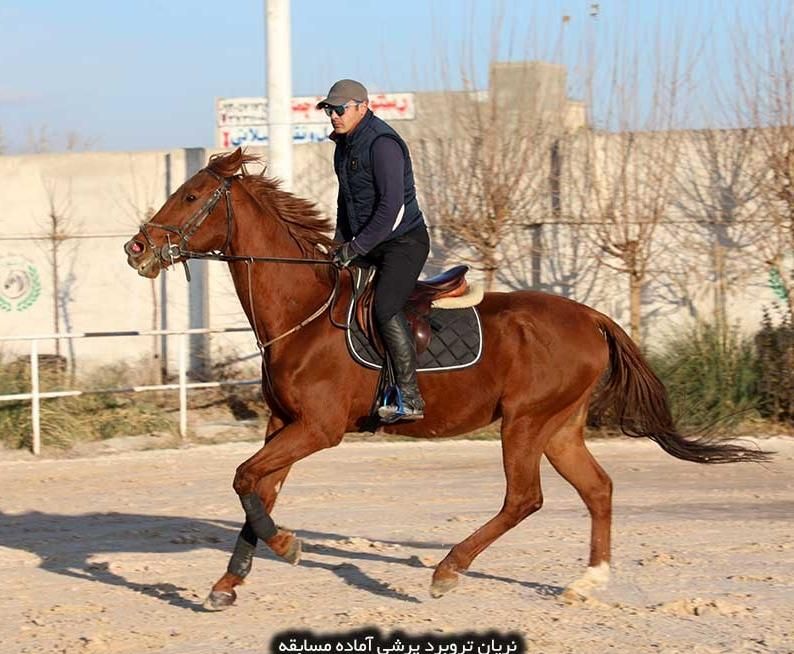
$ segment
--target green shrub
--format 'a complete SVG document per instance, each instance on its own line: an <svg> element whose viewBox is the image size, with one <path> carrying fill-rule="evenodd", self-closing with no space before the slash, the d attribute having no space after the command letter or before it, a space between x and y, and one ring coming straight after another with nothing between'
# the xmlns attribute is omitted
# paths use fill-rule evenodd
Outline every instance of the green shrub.
<svg viewBox="0 0 794 654"><path fill-rule="evenodd" d="M711 425L730 426L756 414L759 402L758 389L758 366L752 338L742 336L737 328L720 328L712 324L699 323L668 340L662 348L649 356L650 363L667 388L673 414L683 428L703 428Z"/></svg>
<svg viewBox="0 0 794 654"><path fill-rule="evenodd" d="M774 324L769 310L765 309L761 329L756 335L755 340L757 351L757 367L759 395L759 408L763 416L781 422L794 424L794 328L791 315L782 314L778 320L778 324Z"/></svg>

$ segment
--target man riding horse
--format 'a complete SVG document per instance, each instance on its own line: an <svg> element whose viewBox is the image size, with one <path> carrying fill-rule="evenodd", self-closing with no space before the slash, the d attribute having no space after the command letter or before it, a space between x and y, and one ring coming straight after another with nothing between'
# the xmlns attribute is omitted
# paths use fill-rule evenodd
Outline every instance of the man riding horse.
<svg viewBox="0 0 794 654"><path fill-rule="evenodd" d="M330 138L335 142L334 168L339 184L335 241L343 241L334 254L335 262L344 268L358 257L364 264L376 267L374 306L375 322L394 370L399 396L388 398L377 412L384 422L424 418L424 402L418 387L416 373L416 353L413 336L404 312L409 295L414 288L429 253L429 237L417 199L410 155L407 145L394 129L373 114L369 107L367 89L358 82L344 78L332 86L327 97L317 104L330 118L334 130Z"/></svg>
<svg viewBox="0 0 794 654"><path fill-rule="evenodd" d="M330 258L313 259L317 246L331 247L330 225L312 204L280 189L277 181L240 170L256 158L240 151L214 156L206 167L187 180L124 246L129 265L150 280L164 270L189 259L227 260L235 290L262 350L263 393L271 408L264 445L237 467L232 485L246 514L226 570L213 587L205 606L216 611L234 605L237 587L249 575L259 541L287 562L298 563L301 551L300 538L273 521L274 505L293 464L321 450L336 446L368 416L378 372L355 362L332 308L339 278L329 273ZM769 452L724 441L707 434L687 437L676 428L664 386L629 336L608 316L569 299L533 291L486 293L477 310L485 344L477 365L425 375L422 389L433 409L423 419L382 426L385 432L411 437L436 438L465 434L499 420L506 495L498 511L446 554L433 571L430 593L436 598L453 589L481 552L543 506L540 463L543 456L581 495L591 518L588 570L567 588L579 597L607 583L611 553L612 481L588 450L584 436L586 418L595 392L601 407L609 407L622 431L632 437L650 438L678 459L710 464L769 460ZM394 229L367 241L369 223L358 218L372 216L378 204L375 184L383 179L364 144L400 142L365 109L361 89L340 104L330 93L331 113L344 118L350 110L359 114L351 137L352 114L336 124L346 140L339 139L340 213L349 221L346 244L336 256L340 264L348 264L360 240L366 253L394 248L423 261L428 246L420 247L425 230L412 196L408 152L403 150L403 215L420 222L413 230L402 232L404 219L393 218ZM373 182L369 197L359 195L357 173ZM385 254L382 270L390 266L421 267ZM399 242L416 232L417 245L401 248ZM354 293L350 285L340 285L343 303Z"/></svg>

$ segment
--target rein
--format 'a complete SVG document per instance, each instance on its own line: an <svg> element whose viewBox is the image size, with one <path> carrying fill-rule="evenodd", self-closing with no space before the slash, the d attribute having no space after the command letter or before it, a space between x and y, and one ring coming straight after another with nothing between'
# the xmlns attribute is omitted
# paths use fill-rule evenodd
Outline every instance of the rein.
<svg viewBox="0 0 794 654"><path fill-rule="evenodd" d="M246 262L248 285L248 294L253 328L259 350L263 357L267 348L276 342L298 331L320 316L330 307L332 313L340 286L340 276L337 271L333 288L327 300L315 311L297 325L280 335L265 342L261 340L257 326L252 289L251 264L260 262L335 265L331 259L315 259L303 258L236 255L225 254L231 244L234 219L234 214L231 202L231 183L234 177L222 177L207 167L203 170L218 180L220 184L202 206L197 209L183 225L176 226L159 224L149 221L140 225L140 230L150 248L155 254L163 268L176 263L180 258L183 264L187 281L191 281L188 259L211 260L227 262ZM225 198L226 206L227 230L224 246L219 250L208 252L196 252L188 249L188 242L215 208L221 198ZM159 228L166 232L167 244L157 249L147 230L151 228ZM337 323L330 314L331 323L337 327L348 329L349 325ZM179 237L179 243L171 244L171 233Z"/></svg>
<svg viewBox="0 0 794 654"><path fill-rule="evenodd" d="M286 332L263 343L259 335L255 319L253 323L258 348L263 352L265 348L299 330L320 316L335 300L339 286L339 276L337 276L336 281L330 295L324 303L312 314L297 325ZM247 262L247 266L248 288L249 304L253 316L254 310L251 277L251 262ZM331 322L335 325L337 324L331 316Z"/></svg>

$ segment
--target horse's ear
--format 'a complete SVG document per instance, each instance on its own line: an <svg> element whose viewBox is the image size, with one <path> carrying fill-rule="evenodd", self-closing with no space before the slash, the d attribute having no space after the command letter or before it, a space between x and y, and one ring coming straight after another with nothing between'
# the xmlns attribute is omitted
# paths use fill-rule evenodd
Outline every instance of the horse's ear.
<svg viewBox="0 0 794 654"><path fill-rule="evenodd" d="M232 153L232 156L236 158L242 157L242 147L238 146L236 150Z"/></svg>

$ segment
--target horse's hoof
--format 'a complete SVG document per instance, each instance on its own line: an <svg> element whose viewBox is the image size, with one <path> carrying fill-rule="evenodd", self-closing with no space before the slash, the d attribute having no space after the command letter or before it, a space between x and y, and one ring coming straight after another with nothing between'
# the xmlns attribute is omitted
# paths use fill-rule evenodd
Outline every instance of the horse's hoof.
<svg viewBox="0 0 794 654"><path fill-rule="evenodd" d="M204 602L203 607L208 610L213 611L219 611L227 609L233 605L236 599L236 593L233 589L231 592L217 591L212 591Z"/></svg>
<svg viewBox="0 0 794 654"><path fill-rule="evenodd" d="M297 565L301 559L302 549L302 541L298 538L293 536L286 551L282 556L284 560L292 565Z"/></svg>
<svg viewBox="0 0 794 654"><path fill-rule="evenodd" d="M456 574L455 576L433 580L430 589L430 595L434 598L439 598L458 585L458 577Z"/></svg>
<svg viewBox="0 0 794 654"><path fill-rule="evenodd" d="M602 562L600 565L588 567L584 575L572 583L567 586L561 595L561 598L568 603L572 604L586 601L591 598L593 591L605 588L609 582L610 574L610 568L608 562Z"/></svg>
<svg viewBox="0 0 794 654"><path fill-rule="evenodd" d="M294 535L294 533L286 529L280 528L277 534L273 539L268 541L268 545L275 554L290 564L295 565L300 561L302 549L301 540Z"/></svg>
<svg viewBox="0 0 794 654"><path fill-rule="evenodd" d="M566 587L560 595L561 600L570 605L584 603L588 602L588 596L572 587Z"/></svg>

